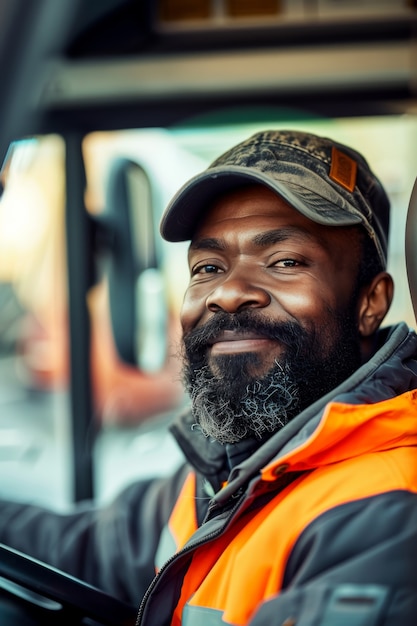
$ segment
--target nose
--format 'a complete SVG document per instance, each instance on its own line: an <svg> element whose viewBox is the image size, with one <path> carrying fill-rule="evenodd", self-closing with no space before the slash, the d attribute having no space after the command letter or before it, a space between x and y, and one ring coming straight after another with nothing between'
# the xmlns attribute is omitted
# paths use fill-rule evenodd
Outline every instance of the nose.
<svg viewBox="0 0 417 626"><path fill-rule="evenodd" d="M206 308L212 312L224 311L230 313L235 313L246 308L262 308L268 306L271 301L269 293L261 287L257 286L242 278L235 277L224 281L222 284L218 285L208 297L206 301Z"/></svg>

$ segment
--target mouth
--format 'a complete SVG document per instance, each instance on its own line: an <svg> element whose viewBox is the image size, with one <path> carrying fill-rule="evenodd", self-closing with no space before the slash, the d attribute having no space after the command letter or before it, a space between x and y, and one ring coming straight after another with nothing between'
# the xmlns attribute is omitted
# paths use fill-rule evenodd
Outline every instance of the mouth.
<svg viewBox="0 0 417 626"><path fill-rule="evenodd" d="M209 342L209 349L212 356L230 354L253 352L261 351L266 349L271 346L277 347L277 341L255 332L243 332L229 330L225 330Z"/></svg>

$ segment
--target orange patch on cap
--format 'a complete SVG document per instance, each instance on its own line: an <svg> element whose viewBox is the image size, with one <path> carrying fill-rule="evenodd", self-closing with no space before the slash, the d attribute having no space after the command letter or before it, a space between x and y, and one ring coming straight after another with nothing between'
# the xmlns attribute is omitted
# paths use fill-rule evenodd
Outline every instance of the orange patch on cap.
<svg viewBox="0 0 417 626"><path fill-rule="evenodd" d="M349 191L353 192L356 183L357 165L356 161L333 146L332 151L332 156L331 167L329 177L336 182Z"/></svg>

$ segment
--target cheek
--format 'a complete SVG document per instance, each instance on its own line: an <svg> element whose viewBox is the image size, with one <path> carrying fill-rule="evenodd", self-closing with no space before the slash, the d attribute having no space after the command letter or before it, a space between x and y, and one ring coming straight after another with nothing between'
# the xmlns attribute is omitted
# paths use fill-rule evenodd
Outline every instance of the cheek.
<svg viewBox="0 0 417 626"><path fill-rule="evenodd" d="M326 353L332 346L338 333L337 314L346 307L345 297L338 293L336 286L310 284L312 285L304 285L302 289L294 289L280 294L279 304L289 317L295 319L308 333L313 333L320 342L321 348Z"/></svg>
<svg viewBox="0 0 417 626"><path fill-rule="evenodd" d="M205 309L205 299L197 296L191 289L187 289L185 293L180 315L180 319L183 331L186 332L194 328L199 321Z"/></svg>
<svg viewBox="0 0 417 626"><path fill-rule="evenodd" d="M324 291L317 285L313 284L287 290L282 289L276 299L285 311L304 325L309 326L317 320L320 322L328 311L333 305L328 293Z"/></svg>

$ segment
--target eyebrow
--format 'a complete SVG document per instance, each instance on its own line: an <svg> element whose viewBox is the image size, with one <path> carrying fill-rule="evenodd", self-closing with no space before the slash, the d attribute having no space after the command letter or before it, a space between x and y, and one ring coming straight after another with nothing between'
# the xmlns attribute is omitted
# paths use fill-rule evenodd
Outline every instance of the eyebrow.
<svg viewBox="0 0 417 626"><path fill-rule="evenodd" d="M312 240L313 236L309 232L299 228L288 227L286 228L275 229L256 235L253 239L253 244L264 247L285 241L289 239L296 239L303 241Z"/></svg>
<svg viewBox="0 0 417 626"><path fill-rule="evenodd" d="M254 244L260 247L265 247L291 239L297 239L301 241L311 241L314 237L309 233L299 228L288 227L286 228L274 229L255 235L252 240ZM193 241L190 246L190 250L195 250L208 249L220 251L226 250L227 246L224 240L220 238L201 238Z"/></svg>
<svg viewBox="0 0 417 626"><path fill-rule="evenodd" d="M217 250L221 251L226 249L226 244L223 239L215 238L201 238L192 241L190 245L190 250L194 250L207 249Z"/></svg>

